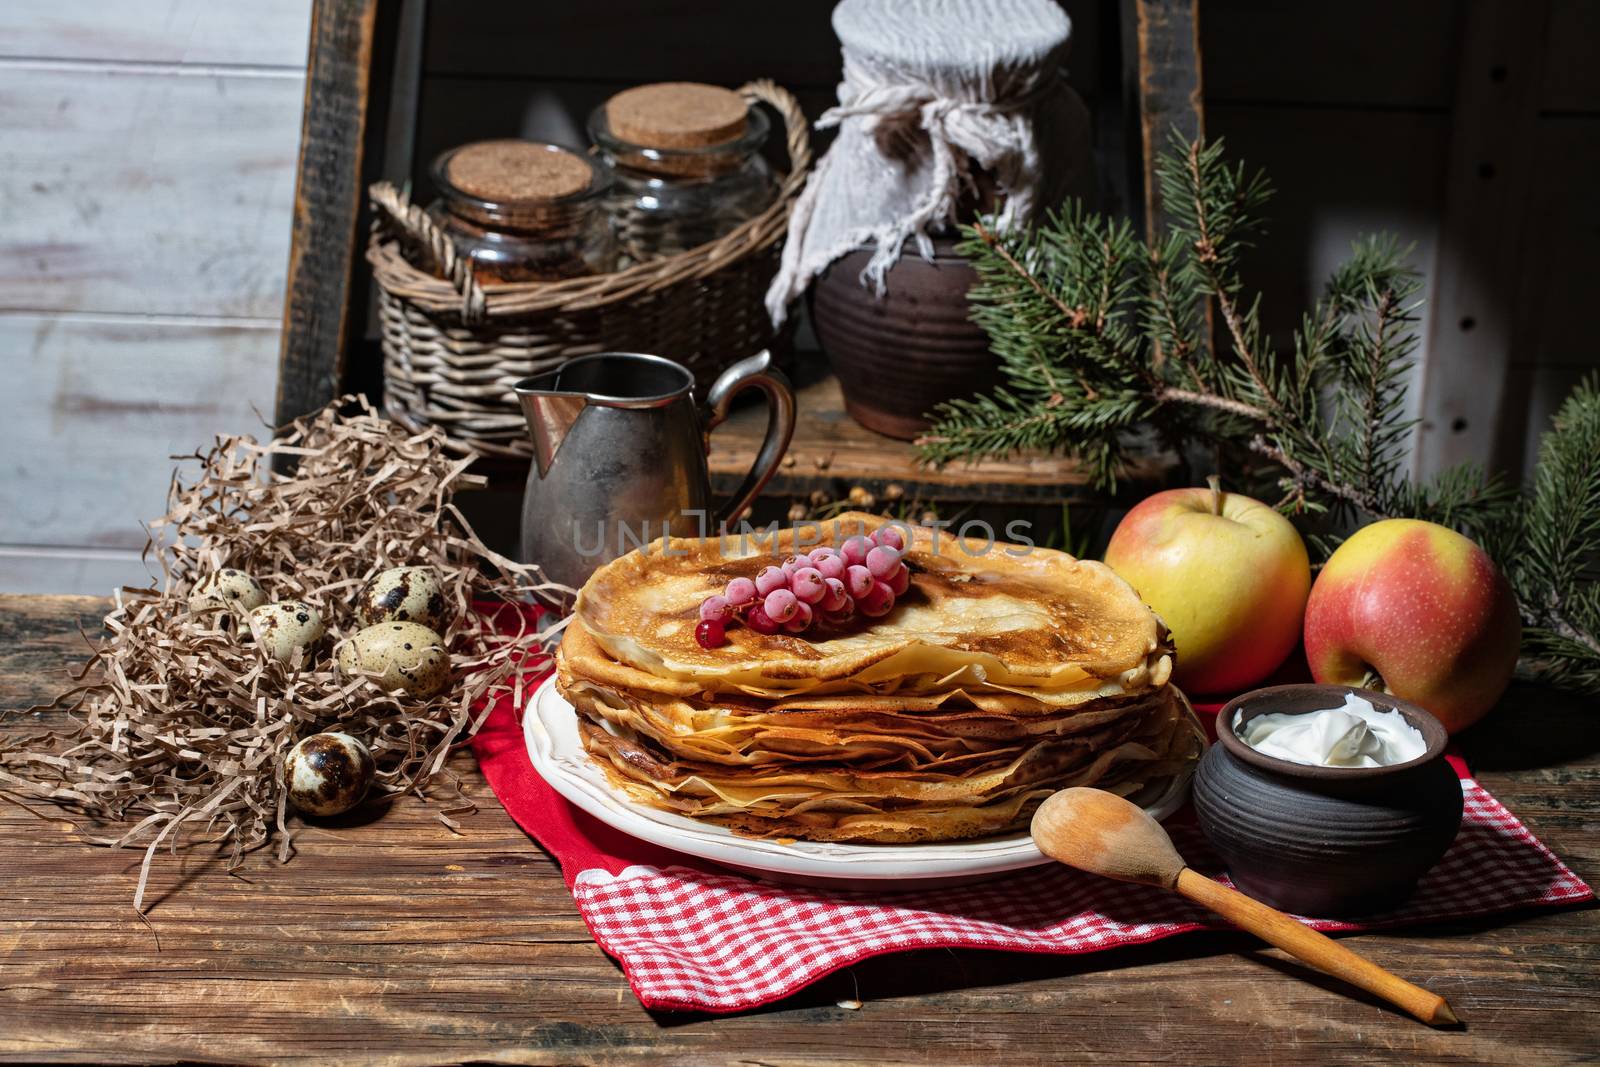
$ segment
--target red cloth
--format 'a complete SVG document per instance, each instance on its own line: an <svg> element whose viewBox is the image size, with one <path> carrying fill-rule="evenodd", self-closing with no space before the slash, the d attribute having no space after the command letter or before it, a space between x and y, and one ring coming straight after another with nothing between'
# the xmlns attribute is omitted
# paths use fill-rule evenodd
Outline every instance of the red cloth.
<svg viewBox="0 0 1600 1067"><path fill-rule="evenodd" d="M1092 877L1056 864L973 885L900 893L835 892L759 882L621 834L571 806L536 774L527 755L518 716L507 697L494 710L472 744L487 780L512 818L559 861L581 916L600 947L619 961L634 993L647 1009L728 1012L749 1009L782 998L842 967L881 953L939 947L1075 954L1152 941L1195 930L1227 928L1227 924L1167 891ZM1403 907L1360 923L1305 920L1319 930L1374 929L1591 900L1595 894L1455 761L1467 804L1462 830L1446 856ZM1166 823L1180 852L1200 870L1219 867L1187 810ZM1220 705L1200 705L1208 723Z"/></svg>

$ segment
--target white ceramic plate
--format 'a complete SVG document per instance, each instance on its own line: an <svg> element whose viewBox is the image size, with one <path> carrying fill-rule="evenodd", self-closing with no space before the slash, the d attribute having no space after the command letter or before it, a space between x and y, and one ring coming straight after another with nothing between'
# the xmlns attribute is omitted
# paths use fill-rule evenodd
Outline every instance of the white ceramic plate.
<svg viewBox="0 0 1600 1067"><path fill-rule="evenodd" d="M736 835L730 830L635 803L613 787L603 771L582 748L575 709L555 690L553 677L546 680L529 698L523 718L526 743L533 766L558 793L582 810L614 828L647 842L772 880L839 888L906 889L973 881L1050 862L1025 833L998 838L926 844L860 844L800 841L788 844ZM1130 798L1159 820L1175 812L1187 798L1191 770L1149 786Z"/></svg>

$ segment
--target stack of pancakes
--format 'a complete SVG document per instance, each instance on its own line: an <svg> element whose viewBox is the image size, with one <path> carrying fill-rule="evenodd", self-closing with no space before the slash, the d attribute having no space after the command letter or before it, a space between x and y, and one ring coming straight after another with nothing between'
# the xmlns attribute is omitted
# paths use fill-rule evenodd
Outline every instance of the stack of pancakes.
<svg viewBox="0 0 1600 1067"><path fill-rule="evenodd" d="M1102 565L1046 549L968 542L923 527L909 528L910 588L887 616L769 637L732 623L723 647L702 649L693 636L702 599L786 556L882 526L884 519L852 512L823 527L782 532L774 542L677 539L634 552L599 569L582 589L558 657L558 689L578 711L585 748L634 801L757 835L827 840L894 842L968 838L1023 827L1040 801L1060 787L1090 785L1127 795L1186 770L1199 756L1205 740L1181 693L1168 684L1172 651L1165 628L1128 585Z"/></svg>

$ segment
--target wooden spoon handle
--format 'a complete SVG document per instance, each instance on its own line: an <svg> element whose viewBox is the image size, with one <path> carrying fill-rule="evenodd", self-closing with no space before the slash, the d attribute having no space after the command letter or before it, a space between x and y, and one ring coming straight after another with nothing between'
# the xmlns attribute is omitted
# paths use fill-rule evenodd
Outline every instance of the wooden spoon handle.
<svg viewBox="0 0 1600 1067"><path fill-rule="evenodd" d="M1288 916L1186 867L1180 873L1173 888L1181 895L1216 912L1239 927L1288 952L1300 960L1390 1002L1430 1025L1454 1024L1459 1022L1446 1001L1440 996L1404 980Z"/></svg>

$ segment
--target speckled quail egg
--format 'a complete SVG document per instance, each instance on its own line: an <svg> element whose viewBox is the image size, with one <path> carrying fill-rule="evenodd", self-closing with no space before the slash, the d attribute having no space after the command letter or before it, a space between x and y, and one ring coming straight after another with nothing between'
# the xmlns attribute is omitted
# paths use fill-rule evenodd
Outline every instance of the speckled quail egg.
<svg viewBox="0 0 1600 1067"><path fill-rule="evenodd" d="M295 745L286 758L284 766L284 782L290 804L301 812L317 816L335 815L348 811L362 801L371 787L375 774L375 763L369 750L360 740L341 732L324 732L303 739Z"/></svg>
<svg viewBox="0 0 1600 1067"><path fill-rule="evenodd" d="M385 570L374 576L360 592L355 606L358 619L366 625L373 625L383 622L415 622L437 630L442 629L447 619L448 606L438 574L429 567L397 567Z"/></svg>
<svg viewBox="0 0 1600 1067"><path fill-rule="evenodd" d="M307 662L315 646L325 635L325 625L316 609L302 601L286 601L258 606L249 615L249 628L256 641L268 655L282 662L289 662L295 649L304 649L304 658Z"/></svg>
<svg viewBox="0 0 1600 1067"><path fill-rule="evenodd" d="M208 608L223 607L228 609L228 614L242 618L268 600L264 588L252 577L243 571L232 568L225 568L203 578L192 588L188 601L190 612L198 612Z"/></svg>
<svg viewBox="0 0 1600 1067"><path fill-rule="evenodd" d="M430 696L444 686L450 676L450 657L439 634L425 626L411 622L385 622L362 629L339 646L337 658L341 671L351 678L358 673L380 676L375 681L385 690L400 691L419 697Z"/></svg>

